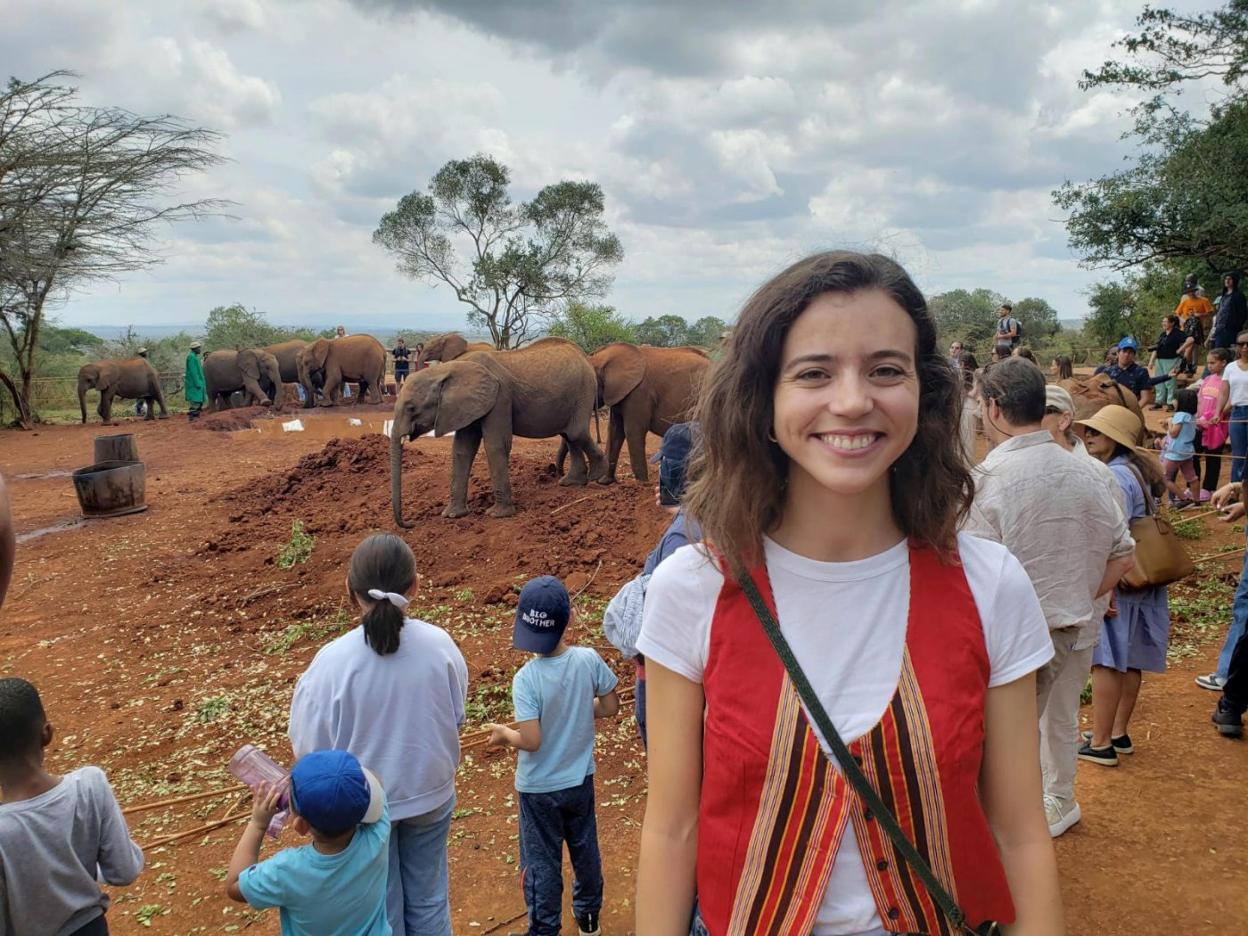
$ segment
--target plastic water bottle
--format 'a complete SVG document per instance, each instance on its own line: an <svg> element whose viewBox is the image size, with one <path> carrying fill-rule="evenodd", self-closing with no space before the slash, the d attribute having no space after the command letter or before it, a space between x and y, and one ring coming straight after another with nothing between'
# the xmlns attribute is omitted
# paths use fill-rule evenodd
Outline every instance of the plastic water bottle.
<svg viewBox="0 0 1248 936"><path fill-rule="evenodd" d="M260 782L272 784L281 782L287 779L289 772L253 744L244 744L232 757L228 766L229 773L254 790ZM284 809L273 817L266 831L270 837L277 838L288 816L288 811ZM286 804L286 795L282 796L282 804Z"/></svg>

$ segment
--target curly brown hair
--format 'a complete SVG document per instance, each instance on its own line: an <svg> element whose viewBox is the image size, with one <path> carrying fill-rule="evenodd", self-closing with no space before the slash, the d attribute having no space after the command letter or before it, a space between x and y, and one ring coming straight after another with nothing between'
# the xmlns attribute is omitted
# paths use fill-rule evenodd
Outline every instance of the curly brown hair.
<svg viewBox="0 0 1248 936"><path fill-rule="evenodd" d="M933 547L950 559L956 551L956 532L973 498L973 480L960 446L959 427L963 403L962 380L937 347L935 324L922 294L901 266L886 256L845 251L818 253L795 263L760 287L744 305L721 359L713 365L703 384L696 412L701 432L691 465L691 480L684 502L709 543L723 555L733 569L747 569L761 560L763 538L780 524L787 495L789 458L769 436L773 421L773 400L787 331L812 302L821 295L881 290L899 304L913 320L917 333L916 362L920 388L918 428L914 440L889 471L892 513L900 529L915 543Z"/></svg>

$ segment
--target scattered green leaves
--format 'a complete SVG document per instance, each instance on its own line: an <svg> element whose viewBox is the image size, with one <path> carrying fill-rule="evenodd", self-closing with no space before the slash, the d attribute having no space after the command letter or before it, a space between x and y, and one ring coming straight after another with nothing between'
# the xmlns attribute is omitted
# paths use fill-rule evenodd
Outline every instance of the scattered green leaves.
<svg viewBox="0 0 1248 936"><path fill-rule="evenodd" d="M152 919L157 916L169 914L170 910L159 904L145 904L138 909L135 913L135 920L141 925L145 927L150 927Z"/></svg>
<svg viewBox="0 0 1248 936"><path fill-rule="evenodd" d="M291 539L280 547L277 562L278 567L285 570L292 568L296 564L307 562L311 555L316 538L304 531L303 521L295 519L292 523L292 532Z"/></svg>
<svg viewBox="0 0 1248 936"><path fill-rule="evenodd" d="M229 700L224 697L212 697L201 702L196 709L196 720L202 723L207 723L215 721L229 710Z"/></svg>

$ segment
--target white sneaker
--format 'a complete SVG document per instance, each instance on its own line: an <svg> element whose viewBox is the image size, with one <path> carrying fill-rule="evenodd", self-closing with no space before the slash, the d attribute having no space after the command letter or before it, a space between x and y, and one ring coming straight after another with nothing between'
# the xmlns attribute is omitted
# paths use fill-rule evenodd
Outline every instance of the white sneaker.
<svg viewBox="0 0 1248 936"><path fill-rule="evenodd" d="M1081 811L1077 802L1072 803L1067 806L1055 797L1046 794L1044 798L1045 811L1051 837L1057 838L1081 820Z"/></svg>

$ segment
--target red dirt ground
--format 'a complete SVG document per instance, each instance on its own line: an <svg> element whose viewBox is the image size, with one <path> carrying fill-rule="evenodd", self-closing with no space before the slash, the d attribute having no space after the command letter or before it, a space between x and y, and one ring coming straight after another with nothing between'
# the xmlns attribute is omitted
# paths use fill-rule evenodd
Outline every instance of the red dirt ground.
<svg viewBox="0 0 1248 936"><path fill-rule="evenodd" d="M349 552L371 530L391 530L386 441L379 436L324 441L331 418L385 418L384 406L299 415L316 432L193 432L183 418L103 430L96 424L0 433L0 469L10 482L22 545L9 602L0 614L0 673L24 675L39 686L58 732L49 763L58 771L93 762L106 768L125 807L229 785L224 764L240 743L256 742L282 760L290 756L284 729L293 683L320 644L349 626L343 582ZM1199 633L1178 622L1175 640L1192 650L1164 676L1147 677L1133 734L1139 752L1115 772L1082 765L1079 780L1084 821L1057 843L1069 931L1075 934L1223 933L1248 916L1248 873L1240 853L1248 832L1243 790L1248 746L1219 739L1207 720L1214 696L1192 686L1192 675L1210 670L1219 634ZM649 488L628 480L611 487L561 488L550 464L553 442L516 440L511 472L520 513L503 521L483 517L491 493L483 458L478 460L470 492L471 516L452 522L438 516L447 496L449 440L422 439L405 451L405 516L417 526L401 533L414 549L424 579L414 611L448 629L463 649L472 674L469 727L509 714L509 676L525 657L510 648L510 615L518 582L538 573L558 573L578 596L579 641L599 647L628 683L632 678L600 634L604 601L637 570L665 524ZM454 932L483 934L524 928L519 885L511 756L466 748L451 848ZM232 825L147 852L147 869L134 887L117 890L109 924L115 933L278 933L277 914L252 912L224 898L220 881L240 828ZM607 886L604 933L632 933L633 872L645 789L644 761L631 717L623 715L599 733L598 810ZM132 430L147 466L147 513L81 524L68 472L90 462L93 437ZM220 818L235 797L221 797L130 816L139 843ZM276 560L297 519L315 540L309 560L283 571ZM1211 553L1240 536L1213 521L1198 520L1208 531L1193 551ZM1237 560L1220 560L1201 569L1235 573Z"/></svg>

